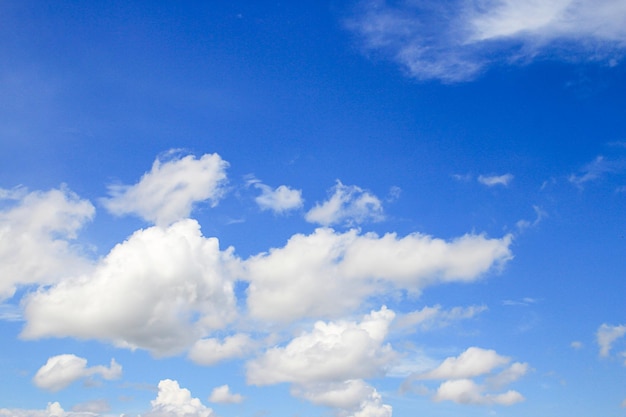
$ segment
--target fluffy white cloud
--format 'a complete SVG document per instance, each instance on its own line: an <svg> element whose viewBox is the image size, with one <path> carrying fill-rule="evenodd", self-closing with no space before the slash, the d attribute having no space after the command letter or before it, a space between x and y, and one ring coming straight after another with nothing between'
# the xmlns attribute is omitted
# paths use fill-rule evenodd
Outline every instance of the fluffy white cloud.
<svg viewBox="0 0 626 417"><path fill-rule="evenodd" d="M452 401L456 403L467 404L477 404L490 405L494 404L503 405L512 405L519 402L524 401L524 398L519 392L512 390L499 394L484 393L484 388L473 381L469 379L458 379L443 382L439 387L433 399L436 401Z"/></svg>
<svg viewBox="0 0 626 417"><path fill-rule="evenodd" d="M355 230L339 233L327 228L320 228L310 235L294 235L283 248L276 248L248 259L245 263L246 273L250 283L248 290L248 308L253 317L283 322L302 317L334 317L346 311L357 308L367 296L377 293L385 286L393 286L417 293L426 286L444 282L472 282L496 265L501 265L512 258L509 247L513 238L509 234L500 239L490 239L482 235L468 235L449 241L415 233L399 239L393 232L380 237L373 233L361 235Z"/></svg>
<svg viewBox="0 0 626 417"><path fill-rule="evenodd" d="M302 191L300 190L293 189L285 185L281 185L274 189L258 181L252 181L254 186L261 191L261 194L254 199L262 210L270 210L276 213L282 213L302 207L303 203L302 195Z"/></svg>
<svg viewBox="0 0 626 417"><path fill-rule="evenodd" d="M365 49L379 51L402 66L410 76L420 79L440 79L447 82L462 81L472 79L491 63L503 62L527 61L543 54L568 59L606 60L610 63L622 57L626 44L626 29L623 23L626 18L626 6L622 0L558 0L549 2L534 0L498 0L485 2L480 0L458 0L447 2L404 2L389 4L383 0L364 3L357 16L348 22L348 27L360 36Z"/></svg>
<svg viewBox="0 0 626 417"><path fill-rule="evenodd" d="M223 385L213 389L209 397L209 401L215 403L240 403L245 399L241 394L237 394L231 393L228 385Z"/></svg>
<svg viewBox="0 0 626 417"><path fill-rule="evenodd" d="M268 385L283 382L289 382L303 384L315 382L326 382L369 377L380 373L396 356L390 345L383 345L389 326L395 315L393 311L384 307L377 311L373 311L364 317L360 323L343 321L333 322L316 322L312 331L304 333L292 340L285 347L275 347L268 350L261 356L247 363L247 381L255 385Z"/></svg>
<svg viewBox="0 0 626 417"><path fill-rule="evenodd" d="M82 226L94 216L95 210L91 203L81 199L66 188L45 191L28 192L24 189L8 190L0 189L0 301L13 295L18 285L54 283L65 275L77 273L86 270L90 264L81 256L79 248L71 243Z"/></svg>
<svg viewBox="0 0 626 417"><path fill-rule="evenodd" d="M392 413L392 406L383 404L381 395L377 391L377 390L360 379L353 379L339 382L298 385L293 386L291 390L291 394L297 397L305 399L316 405L331 407L337 410L337 415L341 416L364 417L391 417Z"/></svg>
<svg viewBox="0 0 626 417"><path fill-rule="evenodd" d="M596 336L597 342L600 347L600 355L604 357L608 356L612 347L615 341L626 335L626 325L614 325L602 324L597 331Z"/></svg>
<svg viewBox="0 0 626 417"><path fill-rule="evenodd" d="M492 187L497 185L508 186L511 181L513 180L514 176L508 172L507 174L490 176L479 175L477 179L480 183L485 185L489 187Z"/></svg>
<svg viewBox="0 0 626 417"><path fill-rule="evenodd" d="M46 363L37 372L33 379L34 384L39 387L51 391L58 391L66 387L77 380L95 375L99 375L106 380L119 379L122 374L122 367L112 358L109 367L101 366L87 367L87 360L72 354L63 354L55 356L49 358Z"/></svg>
<svg viewBox="0 0 626 417"><path fill-rule="evenodd" d="M401 315L396 320L394 327L407 331L418 329L425 330L435 327L443 327L447 326L453 322L458 320L469 319L487 310L487 306L455 307L449 310L444 310L439 304L432 307L427 306L421 309Z"/></svg>
<svg viewBox="0 0 626 417"><path fill-rule="evenodd" d="M215 415L211 409L203 405L198 398L192 398L189 390L180 387L177 381L166 379L159 382L158 387L158 394L156 399L151 401L152 409L147 413L142 417L211 417Z"/></svg>
<svg viewBox="0 0 626 417"><path fill-rule="evenodd" d="M202 339L196 342L190 349L188 356L193 362L203 365L212 365L226 359L241 357L248 353L254 343L247 334L237 334L226 338L222 342L216 338Z"/></svg>
<svg viewBox="0 0 626 417"><path fill-rule="evenodd" d="M192 154L179 158L173 151L166 155L169 160L156 159L150 172L145 173L137 184L131 185L115 185L109 186L110 197L102 200L106 208L114 215L135 214L150 222L164 226L189 216L194 203L209 200L214 206L223 195L228 163L217 154L206 154L197 159Z"/></svg>
<svg viewBox="0 0 626 417"><path fill-rule="evenodd" d="M470 347L457 357L450 357L446 359L435 369L417 376L418 379L456 379L473 377L489 373L494 369L510 363L510 358L499 355L493 350L488 350L476 347Z"/></svg>
<svg viewBox="0 0 626 417"><path fill-rule="evenodd" d="M234 317L236 308L232 277L237 274L238 260L232 255L232 248L220 252L218 239L203 237L195 220L188 219L176 223L166 229L155 227L137 231L124 242L117 245L96 267L92 273L65 280L48 289L43 289L26 297L24 303L26 324L21 336L30 339L52 336L61 337L69 336L84 339L108 340L120 346L146 348L159 355L177 352L205 335L212 329L221 328Z"/></svg>
<svg viewBox="0 0 626 417"><path fill-rule="evenodd" d="M332 195L324 203L318 204L306 213L305 218L308 222L320 224L326 226L342 223L349 225L358 224L368 221L380 221L384 218L382 204L380 200L374 195L356 186L347 186L338 181L332 189Z"/></svg>

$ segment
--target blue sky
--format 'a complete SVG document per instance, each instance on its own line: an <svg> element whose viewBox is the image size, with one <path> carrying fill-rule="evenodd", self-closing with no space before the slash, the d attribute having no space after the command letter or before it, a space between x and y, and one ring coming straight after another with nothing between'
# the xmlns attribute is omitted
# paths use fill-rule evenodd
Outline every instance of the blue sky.
<svg viewBox="0 0 626 417"><path fill-rule="evenodd" d="M0 8L0 417L164 416L187 417L335 416L343 417L438 416L623 416L626 412L626 127L626 6L620 0L539 2L530 0L374 1L311 2L67 2L3 1Z"/></svg>

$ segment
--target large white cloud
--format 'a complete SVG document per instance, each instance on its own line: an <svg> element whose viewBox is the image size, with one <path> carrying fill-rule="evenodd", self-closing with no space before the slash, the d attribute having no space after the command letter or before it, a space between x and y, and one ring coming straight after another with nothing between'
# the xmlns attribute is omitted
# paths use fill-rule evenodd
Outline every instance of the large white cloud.
<svg viewBox="0 0 626 417"><path fill-rule="evenodd" d="M320 204L318 203L306 213L305 218L308 222L320 224L326 226L342 223L349 225L359 224L368 221L379 221L384 218L382 204L380 200L374 195L364 190L357 186L347 186L338 181L332 189L332 194L329 199Z"/></svg>
<svg viewBox="0 0 626 417"><path fill-rule="evenodd" d="M39 387L51 391L58 391L66 387L77 380L95 375L99 375L106 380L119 379L122 374L122 367L112 358L109 367L101 366L87 367L87 360L72 354L63 354L55 356L49 358L46 363L37 372L33 379L34 384Z"/></svg>
<svg viewBox="0 0 626 417"><path fill-rule="evenodd" d="M302 317L334 317L358 307L365 298L387 286L393 286L417 293L426 286L444 282L472 282L496 265L502 265L512 257L509 247L513 238L508 235L500 239L490 239L482 235L467 235L448 241L417 233L400 238L392 232L381 237L373 233L361 234L356 230L340 233L328 228L321 228L309 235L294 234L284 247L271 250L248 259L245 264L249 283L247 303L251 315L257 318L278 321L286 321Z"/></svg>
<svg viewBox="0 0 626 417"><path fill-rule="evenodd" d="M365 49L379 51L402 66L412 76L419 79L439 79L450 82L472 79L491 63L498 62L527 61L542 55L567 59L606 60L609 64L622 57L626 46L626 4L620 0L560 0L552 1L530 0L458 0L446 2L401 2L389 3L383 0L365 2L354 18L348 22L348 27L360 37Z"/></svg>
<svg viewBox="0 0 626 417"><path fill-rule="evenodd" d="M91 203L80 198L66 188L45 191L28 192L24 189L8 190L0 189L0 301L13 295L18 285L35 284L49 284L57 281L66 274L78 273L88 268L89 264L81 255L79 248L71 244L81 227L94 216L95 210Z"/></svg>
<svg viewBox="0 0 626 417"><path fill-rule="evenodd" d="M304 333L290 341L286 346L269 348L263 355L248 362L246 367L248 382L255 385L267 385L285 382L303 384L315 382L328 382L370 377L381 373L396 356L390 345L383 344L390 324L396 314L384 307L377 311L373 311L364 317L360 323L344 321L330 322L317 321L312 331Z"/></svg>
<svg viewBox="0 0 626 417"><path fill-rule="evenodd" d="M151 401L152 409L147 413L143 414L143 417L211 417L215 415L211 409L203 405L198 398L193 398L189 390L185 388L181 388L176 380L165 379L160 381L158 385L158 394L156 399Z"/></svg>
<svg viewBox="0 0 626 417"><path fill-rule="evenodd" d="M48 289L43 289L26 297L24 303L26 324L21 336L30 339L53 336L106 340L120 346L146 348L158 355L174 353L186 347L213 329L221 328L234 317L236 308L232 277L237 274L238 263L231 248L221 252L217 238L206 238L201 235L199 224L194 220L188 219L176 223L166 229L153 227L137 231L124 242L117 245L96 267L92 273L65 280Z"/></svg>
<svg viewBox="0 0 626 417"><path fill-rule="evenodd" d="M217 154L206 154L197 159L192 155L188 155L181 158L175 157L168 160L156 159L150 172L145 173L139 182L134 185L115 185L109 186L110 198L102 200L106 208L115 215L135 214L150 222L160 225L166 226L178 220L188 217L191 212L194 203L209 200L215 205L223 195L228 163ZM171 152L167 155L171 157L176 154Z"/></svg>

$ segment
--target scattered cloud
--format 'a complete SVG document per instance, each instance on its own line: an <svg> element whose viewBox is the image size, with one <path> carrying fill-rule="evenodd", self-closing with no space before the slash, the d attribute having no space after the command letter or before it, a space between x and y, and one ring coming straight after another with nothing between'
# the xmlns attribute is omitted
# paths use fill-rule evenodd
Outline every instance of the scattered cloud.
<svg viewBox="0 0 626 417"><path fill-rule="evenodd" d="M240 403L245 399L241 394L237 394L231 393L228 385L223 385L213 389L209 397L209 401L215 403L225 403L227 404Z"/></svg>
<svg viewBox="0 0 626 417"><path fill-rule="evenodd" d="M233 288L233 278L237 273L239 263L231 248L221 252L217 238L202 237L199 224L195 220L187 219L175 223L168 228L152 227L137 231L124 242L117 245L96 266L90 274L67 279L49 288L27 295L23 301L26 324L21 335L25 340L46 337L71 337L109 341L120 347L147 349L157 355L177 353L214 329L221 328L236 316L236 303Z"/></svg>
<svg viewBox="0 0 626 417"><path fill-rule="evenodd" d="M395 316L394 312L383 306L379 311L373 311L364 317L360 323L347 321L327 322L320 321L316 322L311 332L304 333L290 341L286 346L268 349L263 355L248 362L246 366L248 383L255 385L269 385L284 382L303 384L319 382L343 381L350 379L372 377L380 374L396 356L390 345L383 345L390 324Z"/></svg>
<svg viewBox="0 0 626 417"><path fill-rule="evenodd" d="M582 348L583 347L583 343L579 341L572 341L570 345L573 349L578 350Z"/></svg>
<svg viewBox="0 0 626 417"><path fill-rule="evenodd" d="M495 350L488 350L476 347L471 347L457 357L450 357L446 359L436 368L428 372L414 376L418 379L456 379L473 377L489 373L494 369L510 363L510 358L498 355Z"/></svg>
<svg viewBox="0 0 626 417"><path fill-rule="evenodd" d="M41 367L34 376L33 381L36 386L43 389L55 392L65 388L77 380L93 376L98 375L107 380L117 379L121 377L122 373L122 367L112 358L109 368L102 366L87 367L87 360L72 354L64 354L51 357L47 360L46 364Z"/></svg>
<svg viewBox="0 0 626 417"><path fill-rule="evenodd" d="M248 183L261 191L261 194L254 199L262 210L270 210L278 214L282 214L288 211L301 208L303 204L302 191L300 190L293 189L285 185L281 185L276 188L272 188L269 186L264 184L257 180L253 180Z"/></svg>
<svg viewBox="0 0 626 417"><path fill-rule="evenodd" d="M46 409L42 410L30 409L8 409L4 408L0 409L0 416L5 417L94 417L94 413L87 411L65 411L58 402L52 402L47 405Z"/></svg>
<svg viewBox="0 0 626 417"><path fill-rule="evenodd" d="M237 334L226 338L222 341L214 338L198 340L190 349L188 356L193 362L203 365L211 365L227 359L242 357L248 353L254 343L248 335L244 334Z"/></svg>
<svg viewBox="0 0 626 417"><path fill-rule="evenodd" d="M420 234L412 234L399 239L393 232L380 237L373 233L361 234L356 230L340 233L328 228L320 228L310 235L297 234L291 237L285 246L252 257L245 262L246 274L250 284L247 290L247 301L250 314L256 318L284 322L303 317L334 317L359 306L369 295L378 294L387 285L418 293L426 286L446 282L469 282L474 281L491 269L505 263L512 258L509 247L513 238L509 234L500 239L490 239L482 235L467 235L448 241Z"/></svg>
<svg viewBox="0 0 626 417"><path fill-rule="evenodd" d="M445 401L450 401L462 404L495 405L503 405L507 406L524 401L524 397L519 392L512 390L499 394L485 393L485 387L484 387L469 379L457 379L443 382L439 387L433 398L436 402Z"/></svg>
<svg viewBox="0 0 626 417"><path fill-rule="evenodd" d="M596 335L597 341L600 348L600 356L605 357L609 356L610 351L615 341L625 336L626 334L626 325L614 325L602 324L597 331Z"/></svg>
<svg viewBox="0 0 626 417"><path fill-rule="evenodd" d="M523 219L518 221L516 225L519 231L521 232L529 228L535 227L544 219L549 215L541 208L539 206L533 205L533 209L535 213L535 219L531 221Z"/></svg>
<svg viewBox="0 0 626 417"><path fill-rule="evenodd" d="M525 297L520 300L511 300L507 299L502 301L502 305L507 306L527 306L535 304L539 301L538 300L534 298L529 297Z"/></svg>
<svg viewBox="0 0 626 417"><path fill-rule="evenodd" d="M176 380L165 379L160 381L158 385L158 394L156 399L151 401L152 407L150 411L142 415L142 417L211 417L215 416L213 410L203 405L198 398L193 398L189 390L185 388L181 388Z"/></svg>
<svg viewBox="0 0 626 417"><path fill-rule="evenodd" d="M357 186L347 186L343 184L338 180L336 184L332 189L332 194L329 199L320 204L319 202L310 210L306 213L305 218L308 222L320 224L324 226L328 226L336 224L345 224L349 226L363 223L369 221L381 221L384 219L382 203L377 197L369 192L364 190Z"/></svg>
<svg viewBox="0 0 626 417"><path fill-rule="evenodd" d="M91 203L81 199L75 194L63 186L57 190L28 192L22 188L14 190L0 190L0 301L12 297L18 286L33 284L52 284L68 274L78 273L89 269L90 263L82 256L80 247L72 243L78 232L95 214L95 209Z"/></svg>
<svg viewBox="0 0 626 417"><path fill-rule="evenodd" d="M538 57L554 59L600 61L612 64L623 56L626 45L626 33L623 22L626 17L626 6L619 0L561 0L553 2L544 2L532 0L503 0L488 2L476 0L457 0L446 2L387 2L383 0L362 2L355 16L347 21L347 27L359 37L364 50L378 52L400 65L410 76L421 80L438 79L444 82L455 82L471 80L492 65L501 64L527 63Z"/></svg>
<svg viewBox="0 0 626 417"><path fill-rule="evenodd" d="M447 326L456 321L472 318L488 309L485 305L465 307L455 307L445 311L439 304L432 307L427 306L421 309L401 315L396 320L394 326L397 329L401 329L406 331L425 330L433 328L438 328Z"/></svg>
<svg viewBox="0 0 626 417"><path fill-rule="evenodd" d="M206 154L198 159L191 154L180 158L177 151L171 151L154 161L151 171L144 174L139 182L133 185L109 185L109 198L101 199L104 206L112 213L116 215L134 214L149 222L162 226L167 226L190 215L194 203L210 200L212 205L216 205L223 195L228 163L217 154Z"/></svg>
<svg viewBox="0 0 626 417"><path fill-rule="evenodd" d="M496 185L508 186L514 177L511 173L506 173L508 174L487 176L483 175L479 175L477 179L478 182L489 187L498 186Z"/></svg>

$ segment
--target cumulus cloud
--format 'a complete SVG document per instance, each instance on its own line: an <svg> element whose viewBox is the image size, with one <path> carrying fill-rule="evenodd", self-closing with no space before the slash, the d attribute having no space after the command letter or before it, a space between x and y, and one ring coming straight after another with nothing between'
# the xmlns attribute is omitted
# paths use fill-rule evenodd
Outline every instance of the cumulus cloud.
<svg viewBox="0 0 626 417"><path fill-rule="evenodd" d="M253 180L251 183L255 186L254 187L260 190L261 194L255 198L255 201L262 210L270 210L277 214L281 214L291 210L300 208L303 204L302 191L300 190L293 189L285 185L281 185L274 189L269 186L264 184L257 180Z"/></svg>
<svg viewBox="0 0 626 417"><path fill-rule="evenodd" d="M484 388L473 381L469 379L459 379L442 382L433 398L436 401L450 401L463 404L500 405L512 405L519 402L524 401L524 398L519 392L512 390L499 394L484 393Z"/></svg>
<svg viewBox="0 0 626 417"><path fill-rule="evenodd" d="M623 56L626 45L626 30L623 23L626 18L626 7L621 0L562 0L547 2L532 0L497 0L488 2L477 0L457 0L446 2L399 2L389 3L383 0L364 2L354 17L347 22L347 27L357 34L365 51L376 51L401 65L410 76L423 80L434 79L450 82L471 80L491 64L527 62L538 56L547 56L554 58L602 61L612 64Z"/></svg>
<svg viewBox="0 0 626 417"><path fill-rule="evenodd" d="M166 226L181 219L188 217L192 210L194 203L210 200L212 205L216 205L224 193L224 186L228 164L217 154L206 154L198 159L192 155L188 155L181 158L174 151L170 151L165 157L156 159L150 172L145 173L137 184L131 185L109 185L109 198L102 199L104 206L112 213L116 215L134 214L148 221L162 226Z"/></svg>
<svg viewBox="0 0 626 417"><path fill-rule="evenodd" d="M244 334L237 334L226 338L222 341L215 338L203 339L196 342L190 349L188 356L193 362L203 365L212 365L226 359L242 357L248 353L254 343L248 335Z"/></svg>
<svg viewBox="0 0 626 417"><path fill-rule="evenodd" d="M456 379L473 377L489 373L495 368L503 366L510 362L510 358L499 355L493 350L488 350L476 347L470 347L457 357L450 357L446 359L436 368L430 371L417 376L418 379Z"/></svg>
<svg viewBox="0 0 626 417"><path fill-rule="evenodd" d="M382 397L377 390L360 379L353 379L339 382L298 385L293 386L291 390L292 395L306 400L316 405L320 405L336 409L339 416L366 417L391 417L393 408L389 405L383 404Z"/></svg>
<svg viewBox="0 0 626 417"><path fill-rule="evenodd" d="M390 345L383 345L389 326L395 315L393 311L384 307L377 311L373 311L364 317L360 323L347 321L327 322L318 321L311 332L306 332L295 338L283 347L274 347L268 350L261 356L248 362L246 368L247 381L254 385L268 385L284 382L289 382L303 384L317 382L328 382L369 377L379 374L396 356Z"/></svg>
<svg viewBox="0 0 626 417"><path fill-rule="evenodd" d="M478 182L489 187L498 186L496 185L508 186L511 181L512 181L514 177L511 173L506 173L508 174L487 176L483 175L479 175L477 179Z"/></svg>
<svg viewBox="0 0 626 417"><path fill-rule="evenodd" d="M315 223L327 226L344 223L348 225L359 224L368 221L380 221L384 219L382 203L376 196L356 186L347 186L338 181L332 189L332 194L327 200L322 203L318 203L310 210L306 213L305 218L308 222Z"/></svg>
<svg viewBox="0 0 626 417"><path fill-rule="evenodd" d="M193 398L189 390L180 387L178 382L174 380L166 379L160 381L158 385L158 394L156 399L151 401L152 409L143 415L143 417L211 417L215 415L211 409L203 405L198 398Z"/></svg>
<svg viewBox="0 0 626 417"><path fill-rule="evenodd" d="M229 404L234 403L240 403L245 399L241 394L237 394L231 393L228 385L223 385L213 389L209 397L209 401L215 403L225 403Z"/></svg>
<svg viewBox="0 0 626 417"><path fill-rule="evenodd" d="M147 349L158 355L176 353L207 334L211 330L221 328L235 316L236 306L232 277L237 274L238 262L231 248L221 252L217 238L203 238L196 220L187 219L173 224L168 228L153 227L137 231L124 242L114 247L108 255L99 262L92 273L65 280L51 287L29 295L24 300L24 316L27 322L20 336L27 339L55 336L105 340L123 347Z"/></svg>
<svg viewBox="0 0 626 417"><path fill-rule="evenodd" d="M469 319L487 310L487 307L483 305L479 306L457 307L447 310L442 309L441 305L436 305L432 307L427 306L421 309L401 315L397 319L394 327L407 331L418 329L423 330L427 330L432 328L443 327L447 326L456 321L460 320Z"/></svg>
<svg viewBox="0 0 626 417"><path fill-rule="evenodd" d="M89 264L80 253L80 249L71 243L77 236L77 232L94 216L95 210L91 203L81 199L65 187L54 190L29 192L22 188L11 190L0 189L0 300L11 297L19 285L38 284L48 284L56 282L65 275L77 273L88 269Z"/></svg>
<svg viewBox="0 0 626 417"><path fill-rule="evenodd" d="M609 356L610 351L615 341L625 336L626 334L626 325L614 325L602 324L597 331L596 335L596 339L598 344L600 348L600 356L606 357Z"/></svg>
<svg viewBox="0 0 626 417"><path fill-rule="evenodd" d="M95 375L99 375L106 380L119 379L122 374L122 367L112 358L109 368L102 366L87 367L87 360L72 354L64 354L50 357L47 361L37 372L33 379L34 384L40 388L52 391L58 391L66 387L77 380Z"/></svg>
<svg viewBox="0 0 626 417"><path fill-rule="evenodd" d="M342 313L358 307L365 298L380 291L382 287L393 286L417 293L426 286L444 282L472 282L495 266L502 265L512 257L509 247L513 238L509 235L499 239L490 239L482 235L467 235L448 241L417 233L401 238L391 232L381 237L373 233L361 234L355 229L341 234L329 228L321 228L309 235L293 235L286 245L252 257L245 262L246 275L250 282L247 301L250 314L257 318L278 321L287 321L303 317L335 317Z"/></svg>

